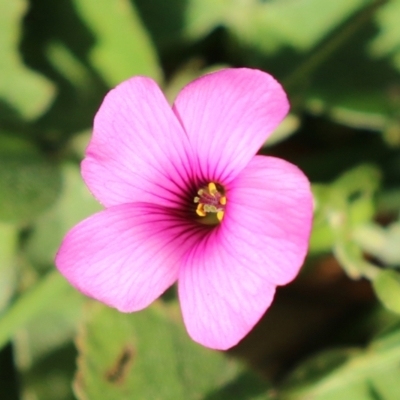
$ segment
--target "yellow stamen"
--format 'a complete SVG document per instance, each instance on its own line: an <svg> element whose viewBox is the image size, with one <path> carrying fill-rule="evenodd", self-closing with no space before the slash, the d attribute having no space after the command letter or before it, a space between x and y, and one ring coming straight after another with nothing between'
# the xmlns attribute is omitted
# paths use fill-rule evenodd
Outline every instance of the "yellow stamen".
<svg viewBox="0 0 400 400"><path fill-rule="evenodd" d="M218 192L216 187L215 183L211 182L208 185L208 189L211 195L215 195Z"/></svg>
<svg viewBox="0 0 400 400"><path fill-rule="evenodd" d="M208 184L197 191L198 196L193 197L193 202L197 205L196 210L196 214L201 217L206 217L198 221L203 222L201 223L208 225L216 225L221 222L224 216L225 208L226 203L227 205L227 197L226 199L224 188L220 185L213 182L209 182Z"/></svg>
<svg viewBox="0 0 400 400"><path fill-rule="evenodd" d="M203 208L205 207L203 207L204 205L202 204L198 204L197 209L196 207L196 212L199 216L203 217L206 216L206 213Z"/></svg>

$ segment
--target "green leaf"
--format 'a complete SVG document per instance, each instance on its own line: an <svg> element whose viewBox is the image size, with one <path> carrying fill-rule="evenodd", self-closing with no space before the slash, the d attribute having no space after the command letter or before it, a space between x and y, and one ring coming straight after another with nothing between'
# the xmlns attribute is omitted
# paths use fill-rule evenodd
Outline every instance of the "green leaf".
<svg viewBox="0 0 400 400"><path fill-rule="evenodd" d="M335 400L339 399L364 400L384 399L391 400L397 400L400 389L400 382L398 378L400 374L400 330L396 329L371 343L366 350L356 349L340 349L322 353L300 365L287 379L282 386L282 390L279 399L284 400L303 400L307 399L320 400Z"/></svg>
<svg viewBox="0 0 400 400"><path fill-rule="evenodd" d="M16 301L9 307L7 311L2 314L0 320L0 349L6 344L17 330L29 322L44 310L52 305L52 302L64 301L65 295L70 287L66 281L58 272L54 271L41 280L32 288L20 295Z"/></svg>
<svg viewBox="0 0 400 400"><path fill-rule="evenodd" d="M157 56L132 2L128 0L73 0L78 12L96 37L96 44L90 55L90 59L93 65L103 77L110 86L114 86L124 80L134 75L145 75L161 81L161 72L157 60Z"/></svg>
<svg viewBox="0 0 400 400"><path fill-rule="evenodd" d="M363 223L367 223L373 219L376 211L375 199L367 192L362 196L355 200L350 203L349 210L349 214L350 224L353 226L357 226Z"/></svg>
<svg viewBox="0 0 400 400"><path fill-rule="evenodd" d="M257 1L233 2L229 0L191 0L188 4L188 8L186 12L186 33L193 38L198 38L206 35L218 25L226 26L240 41L262 49L268 53L273 53L282 48L288 46L302 52L310 49L323 39L330 32L357 10L368 4L369 0L340 0L332 2L322 2L318 0L288 1L282 1L278 0L265 2Z"/></svg>
<svg viewBox="0 0 400 400"><path fill-rule="evenodd" d="M64 282L59 284L67 290L63 290L62 298L55 301L49 301L47 305L42 310L27 321L21 328L17 330L13 338L14 353L16 357L17 365L20 370L27 370L48 356L54 351L66 345L71 344L77 332L79 323L81 322L83 303L87 300L82 294ZM60 281L64 278L59 277Z"/></svg>
<svg viewBox="0 0 400 400"><path fill-rule="evenodd" d="M351 127L376 131L382 131L394 117L393 109L396 105L394 97L390 95L390 88L395 86L398 76L387 64L370 59L363 49L366 47L365 33L356 40L349 40L345 47L340 51L334 59L330 58L324 63L309 77L302 77L303 81L310 78L311 82L306 91L306 107L315 114L326 114L334 120ZM353 65L350 70L347 65Z"/></svg>
<svg viewBox="0 0 400 400"><path fill-rule="evenodd" d="M201 399L205 395L229 383L243 372L243 368L240 364L218 352L204 348L192 341L183 328L176 305L167 306L159 301L146 310L132 314L124 314L96 303L89 304L87 310L87 320L77 340L78 348L80 355L78 359L78 370L74 385L76 394L80 400L96 399L101 400L147 399L180 400Z"/></svg>
<svg viewBox="0 0 400 400"><path fill-rule="evenodd" d="M346 239L346 235L342 233L342 237L339 237L333 248L333 253L340 265L350 278L355 279L366 278L370 280L374 280L379 272L379 268L370 262L365 260L365 258L361 248L353 241L349 238Z"/></svg>
<svg viewBox="0 0 400 400"><path fill-rule="evenodd" d="M390 267L395 267L400 265L400 249L398 244L400 243L400 222L395 222L384 228L374 223L364 224L355 229L354 234L354 238L363 250L379 259L385 264Z"/></svg>
<svg viewBox="0 0 400 400"><path fill-rule="evenodd" d="M347 198L358 192L362 192L368 194L372 193L378 189L381 179L381 173L378 167L374 165L370 164L362 164L345 172L336 179L334 183L334 187L339 190L346 194Z"/></svg>
<svg viewBox="0 0 400 400"><path fill-rule="evenodd" d="M334 245L335 239L334 229L332 229L329 216L332 212L336 212L337 206L336 208L332 201L332 191L329 185L317 184L313 184L312 188L314 203L314 210L313 227L310 239L310 252L315 253L330 251Z"/></svg>
<svg viewBox="0 0 400 400"><path fill-rule="evenodd" d="M0 137L0 220L4 221L19 222L26 222L31 220L55 202L61 187L61 177L58 165L49 161L41 154L33 149L20 147L18 146L19 140L14 148L8 145L13 141L4 140Z"/></svg>
<svg viewBox="0 0 400 400"><path fill-rule="evenodd" d="M65 292L62 298L57 301L49 301L49 304L13 334L13 353L16 367L19 373L18 380L21 392L29 392L31 396L41 400L74 400L71 384L75 370L76 350L73 345L73 339L76 335L82 312L82 307L85 299L78 291L71 289Z"/></svg>
<svg viewBox="0 0 400 400"><path fill-rule="evenodd" d="M43 359L31 365L30 369L19 369L17 377L18 385L20 392L25 398L29 398L41 400L76 400L71 387L71 382L73 379L75 368L75 363L76 353L72 343L71 344L55 349ZM18 355L15 356L15 340L13 344L14 357L18 358Z"/></svg>
<svg viewBox="0 0 400 400"><path fill-rule="evenodd" d="M27 119L32 119L37 117L43 113L48 107L54 96L55 92L53 84L42 76L26 67L23 63L19 53L20 24L27 7L27 1L23 0L14 0L10 1L4 0L0 2L0 24L1 28L0 43L0 73L1 77L0 82L0 100L4 101L19 113L23 117Z"/></svg>
<svg viewBox="0 0 400 400"><path fill-rule="evenodd" d="M391 0L379 10L376 16L376 20L379 27L380 31L376 38L372 42L370 48L370 54L374 57L391 57L394 66L400 71L400 27L399 23L400 7L400 0Z"/></svg>
<svg viewBox="0 0 400 400"><path fill-rule="evenodd" d="M14 264L18 243L19 230L13 225L0 223L0 314L8 303L15 290L17 273L15 262Z"/></svg>
<svg viewBox="0 0 400 400"><path fill-rule="evenodd" d="M223 399L232 400L271 400L276 399L273 389L266 391L266 384L256 375L250 371L245 371L240 374L233 380L227 384L205 396L203 400L219 400Z"/></svg>
<svg viewBox="0 0 400 400"><path fill-rule="evenodd" d="M314 210L313 229L310 241L310 252L325 252L331 250L347 274L354 279L365 277L369 279L374 279L379 271L377 267L365 259L363 250L356 238L356 234L360 228L370 223L375 214L375 203L373 197L379 186L381 173L377 167L367 164L362 164L345 172L330 184L314 184L312 187L314 199Z"/></svg>
<svg viewBox="0 0 400 400"><path fill-rule="evenodd" d="M312 188L315 206L312 235L310 241L310 251L315 252L322 252L335 249L336 255L351 275L357 277L359 268L365 265L361 251L353 240L353 229L357 229L361 225L370 222L375 214L375 205L373 197L380 184L381 173L375 165L362 164L345 172L330 184L313 184Z"/></svg>
<svg viewBox="0 0 400 400"><path fill-rule="evenodd" d="M312 112L327 114L333 119L341 123L354 127L382 131L389 128L393 131L398 129L396 121L398 117L399 102L396 90L399 74L386 60L371 57L371 53L366 50L371 39L376 33L376 28L373 22L375 14L386 7L385 3L390 3L383 0L376 0L360 12L359 15L334 36L330 42L310 56L310 61L303 62L311 68L303 68L304 74L297 74L298 82L309 82L306 91L307 105ZM396 131L390 134L396 136Z"/></svg>
<svg viewBox="0 0 400 400"><path fill-rule="evenodd" d="M335 237L334 233L328 223L326 222L319 224L315 222L313 224L312 235L311 233L309 248L309 252L313 254L319 253L323 253L331 251L331 250L334 245L335 241Z"/></svg>
<svg viewBox="0 0 400 400"><path fill-rule="evenodd" d="M36 264L45 265L53 265L53 261L56 253L66 232L76 224L87 217L102 209L102 207L89 191L84 183L77 165L67 163L61 166L61 172L63 180L63 187L58 199L51 209L41 215L35 222L32 233L27 242L26 249L29 259Z"/></svg>
<svg viewBox="0 0 400 400"><path fill-rule="evenodd" d="M398 272L390 270L382 270L377 276L373 282L373 287L377 296L384 306L390 310L396 313L400 314L400 275Z"/></svg>

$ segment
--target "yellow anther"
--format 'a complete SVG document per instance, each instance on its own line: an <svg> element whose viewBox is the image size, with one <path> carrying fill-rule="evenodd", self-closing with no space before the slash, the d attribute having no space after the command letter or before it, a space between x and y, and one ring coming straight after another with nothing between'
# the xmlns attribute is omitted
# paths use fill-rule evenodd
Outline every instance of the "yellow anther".
<svg viewBox="0 0 400 400"><path fill-rule="evenodd" d="M208 189L210 193L210 194L215 195L218 191L216 187L215 183L211 182L208 185Z"/></svg>
<svg viewBox="0 0 400 400"><path fill-rule="evenodd" d="M200 216L202 217L206 216L206 213L203 208L203 204L199 204L196 209L196 213Z"/></svg>
<svg viewBox="0 0 400 400"><path fill-rule="evenodd" d="M227 199L225 195L224 188L218 184L210 182L197 191L198 195L193 198L193 202L197 205L196 208L196 214L201 217L207 217L205 218L201 218L200 222L207 225L215 225L222 221L224 216L225 206L227 203Z"/></svg>

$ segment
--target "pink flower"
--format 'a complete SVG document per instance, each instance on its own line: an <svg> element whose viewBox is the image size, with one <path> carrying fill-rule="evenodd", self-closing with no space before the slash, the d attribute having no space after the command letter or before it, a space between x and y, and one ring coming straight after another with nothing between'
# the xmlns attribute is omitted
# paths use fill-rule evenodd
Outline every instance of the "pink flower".
<svg viewBox="0 0 400 400"><path fill-rule="evenodd" d="M272 302L276 286L286 284L295 278L306 255L312 219L312 198L308 180L297 167L281 159L254 155L288 112L289 104L283 88L267 73L249 69L226 69L202 77L187 85L180 93L171 109L156 83L147 77L134 77L122 83L107 94L95 118L93 135L82 164L83 178L95 197L105 206L105 210L81 222L67 234L57 255L56 264L61 273L81 292L123 312L137 311L147 307L177 280L183 318L189 334L195 341L214 349L226 349L238 343L254 326Z"/></svg>

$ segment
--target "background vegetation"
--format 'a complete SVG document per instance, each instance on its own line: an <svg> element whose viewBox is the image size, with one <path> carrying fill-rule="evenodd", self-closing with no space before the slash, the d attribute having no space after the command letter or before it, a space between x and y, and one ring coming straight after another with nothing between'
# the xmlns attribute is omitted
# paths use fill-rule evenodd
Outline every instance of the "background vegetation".
<svg viewBox="0 0 400 400"><path fill-rule="evenodd" d="M0 0L0 346L0 399L5 400L83 400L300 399L399 400L400 385L400 0L55 0ZM226 66L256 67L276 75L289 94L292 106L291 113L260 153L279 156L300 166L312 181L316 208L309 255L299 278L289 286L279 289L274 304L255 329L235 348L227 353L213 352L192 342L184 331L173 289L146 311L130 315L121 314L80 296L55 270L53 259L64 233L78 221L100 209L83 184L78 167L90 135L91 121L107 89L135 74L149 75L158 81L171 101L184 84L205 72Z"/></svg>

